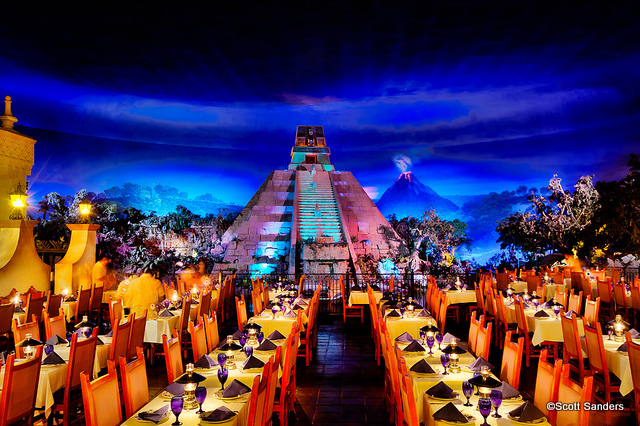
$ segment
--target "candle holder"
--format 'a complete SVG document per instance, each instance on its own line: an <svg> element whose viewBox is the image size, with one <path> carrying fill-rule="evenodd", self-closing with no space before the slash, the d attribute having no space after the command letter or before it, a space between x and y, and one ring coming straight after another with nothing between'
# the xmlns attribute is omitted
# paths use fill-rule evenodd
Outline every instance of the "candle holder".
<svg viewBox="0 0 640 426"><path fill-rule="evenodd" d="M33 338L32 333L28 333L25 335L25 339L15 345L17 347L25 348L23 350L26 359L32 359L35 353L36 346L42 345L42 342Z"/></svg>
<svg viewBox="0 0 640 426"><path fill-rule="evenodd" d="M469 380L468 381L475 386L477 386L480 398L489 398L491 389L496 388L502 385L502 382L490 377L490 371L487 366L483 366L480 375Z"/></svg>
<svg viewBox="0 0 640 426"><path fill-rule="evenodd" d="M427 324L419 329L427 334L425 334L425 340L427 336L428 337L434 337L436 333L440 331L435 322L432 318L431 318L427 320Z"/></svg>
<svg viewBox="0 0 640 426"><path fill-rule="evenodd" d="M609 322L612 326L615 334L614 341L621 342L625 341L624 332L629 328L629 323L623 320L621 315L616 315L614 320Z"/></svg>
<svg viewBox="0 0 640 426"><path fill-rule="evenodd" d="M259 346L259 343L257 339L257 335L260 330L261 332L262 326L256 323L252 317L247 324L243 327L244 331L248 333L249 337L246 343L254 348Z"/></svg>
<svg viewBox="0 0 640 426"><path fill-rule="evenodd" d="M444 353L449 354L450 358L450 363L448 369L450 373L456 374L461 372L461 369L459 365L459 355L467 352L457 345L457 341L454 337L450 344L441 351Z"/></svg>
<svg viewBox="0 0 640 426"><path fill-rule="evenodd" d="M194 363L189 363L186 367L186 372L175 381L177 383L184 384L184 404L183 408L186 410L194 410L200 407L196 399L195 394L195 390L198 384L206 379L204 376L194 372Z"/></svg>

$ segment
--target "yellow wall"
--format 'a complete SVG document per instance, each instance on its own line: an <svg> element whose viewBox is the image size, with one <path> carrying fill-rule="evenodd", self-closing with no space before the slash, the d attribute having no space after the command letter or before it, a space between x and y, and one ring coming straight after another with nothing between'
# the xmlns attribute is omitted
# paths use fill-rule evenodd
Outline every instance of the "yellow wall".
<svg viewBox="0 0 640 426"><path fill-rule="evenodd" d="M101 225L81 224L66 224L72 232L68 251L63 259L55 265L55 294L61 293L62 289L67 289L72 293L81 288L91 287L92 277L92 271L96 258L96 232Z"/></svg>

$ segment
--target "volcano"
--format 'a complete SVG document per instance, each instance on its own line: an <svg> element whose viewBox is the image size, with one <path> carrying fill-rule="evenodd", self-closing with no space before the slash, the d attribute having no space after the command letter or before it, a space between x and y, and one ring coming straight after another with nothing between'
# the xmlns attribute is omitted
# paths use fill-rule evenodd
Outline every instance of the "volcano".
<svg viewBox="0 0 640 426"><path fill-rule="evenodd" d="M398 218L409 216L416 217L421 217L428 208L433 207L441 217L445 216L460 209L449 200L439 195L431 188L422 183L409 171L401 174L393 185L385 191L376 204L379 210L385 217L395 213Z"/></svg>

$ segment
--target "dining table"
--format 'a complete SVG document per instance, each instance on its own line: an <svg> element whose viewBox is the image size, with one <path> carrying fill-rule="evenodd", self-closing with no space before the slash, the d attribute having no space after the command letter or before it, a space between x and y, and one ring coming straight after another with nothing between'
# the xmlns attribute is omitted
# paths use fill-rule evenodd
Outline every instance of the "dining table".
<svg viewBox="0 0 640 426"><path fill-rule="evenodd" d="M536 346L544 342L563 342L564 340L560 316L556 317L552 309L539 309L525 308L524 312L527 323L528 331L533 333L531 339L531 343ZM505 300L507 319L507 323L517 323L515 308L513 302ZM584 335L584 326L582 318L577 318L577 323L580 335ZM535 317L536 313L541 311L547 312L548 317Z"/></svg>
<svg viewBox="0 0 640 426"><path fill-rule="evenodd" d="M624 344L624 341L616 341L615 337L603 336L604 346L608 370L615 375L621 382L619 391L623 396L628 394L633 391L633 386L632 375L630 367L628 352L618 351L617 349ZM587 353L586 341L585 337L581 337L581 342L582 350ZM632 339L634 343L640 344L640 339Z"/></svg>
<svg viewBox="0 0 640 426"><path fill-rule="evenodd" d="M367 291L357 291L351 290L349 295L348 302L348 306L359 305L369 305L369 300ZM377 305L383 297L383 293L380 291L374 291L373 294Z"/></svg>
<svg viewBox="0 0 640 426"><path fill-rule="evenodd" d="M391 339L395 340L397 337L406 332L416 339L420 334L420 328L428 324L428 322L433 319L430 317L423 317L411 316L406 313L404 315L397 317L390 317L388 314L390 310L385 311L385 322ZM396 309L395 311L399 313Z"/></svg>

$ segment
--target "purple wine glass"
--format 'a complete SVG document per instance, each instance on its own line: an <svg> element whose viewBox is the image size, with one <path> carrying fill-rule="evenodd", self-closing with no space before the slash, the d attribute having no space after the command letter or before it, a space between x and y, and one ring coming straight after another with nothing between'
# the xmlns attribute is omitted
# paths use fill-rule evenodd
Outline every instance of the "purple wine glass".
<svg viewBox="0 0 640 426"><path fill-rule="evenodd" d="M54 349L53 345L49 344L45 344L44 347L44 351L47 356L51 354L52 353Z"/></svg>
<svg viewBox="0 0 640 426"><path fill-rule="evenodd" d="M264 333L261 331L260 330L257 334L257 339L260 344L261 344L264 339Z"/></svg>
<svg viewBox="0 0 640 426"><path fill-rule="evenodd" d="M480 398L478 402L478 409L480 413L483 417L484 419L484 423L480 426L488 426L487 419L487 418L491 412L492 404L490 399L488 398Z"/></svg>
<svg viewBox="0 0 640 426"><path fill-rule="evenodd" d="M223 353L219 353L217 357L218 361L218 363L222 368L225 364L227 359L227 357L226 353L222 352Z"/></svg>
<svg viewBox="0 0 640 426"><path fill-rule="evenodd" d="M202 386L198 386L195 390L195 397L200 407L198 411L195 413L199 414L203 414L202 405L206 398L207 391L206 387Z"/></svg>
<svg viewBox="0 0 640 426"><path fill-rule="evenodd" d="M503 396L501 391L496 389L492 389L490 392L490 399L492 404L495 408L495 414L491 417L497 418L501 418L502 416L498 414L498 409L500 406L502 402Z"/></svg>
<svg viewBox="0 0 640 426"><path fill-rule="evenodd" d="M553 307L553 311L556 317L556 321L557 320L559 319L560 307L559 305L554 305Z"/></svg>
<svg viewBox="0 0 640 426"><path fill-rule="evenodd" d="M435 341L434 337L432 336L427 336L426 341L427 345L429 348L429 355L433 355L432 349L434 345Z"/></svg>
<svg viewBox="0 0 640 426"><path fill-rule="evenodd" d="M425 342L426 335L426 331L422 330L420 330L420 338L422 343L424 344Z"/></svg>
<svg viewBox="0 0 640 426"><path fill-rule="evenodd" d="M401 318L405 317L404 316L404 313L406 309L404 308L406 307L402 306L399 309L401 314Z"/></svg>
<svg viewBox="0 0 640 426"><path fill-rule="evenodd" d="M245 334L243 333L242 333L239 338L239 342L241 346L244 346L246 343L246 339L247 339Z"/></svg>
<svg viewBox="0 0 640 426"><path fill-rule="evenodd" d="M276 313L277 313L279 309L277 305L275 304L274 304L271 309L273 315L273 319L275 319L276 315Z"/></svg>
<svg viewBox="0 0 640 426"><path fill-rule="evenodd" d="M227 379L229 374L228 369L224 366L220 366L220 367L217 372L218 378L221 384L221 390L224 390L224 385Z"/></svg>
<svg viewBox="0 0 640 426"><path fill-rule="evenodd" d="M473 378L479 377L481 375L480 372L474 372L473 374ZM476 387L476 391L474 395L479 395L479 389L480 388Z"/></svg>
<svg viewBox="0 0 640 426"><path fill-rule="evenodd" d="M444 337L442 333L438 332L435 335L435 339L438 344L438 350L441 350L441 346Z"/></svg>
<svg viewBox="0 0 640 426"><path fill-rule="evenodd" d="M442 354L441 357L441 364L442 364L444 368L443 375L449 374L447 372L447 367L448 367L450 362L450 358L449 354Z"/></svg>
<svg viewBox="0 0 640 426"><path fill-rule="evenodd" d="M467 402L462 405L467 406L472 406L472 405L469 401L470 398L473 394L474 385L472 384L468 381L464 381L462 384L463 393L466 398L467 398Z"/></svg>
<svg viewBox="0 0 640 426"><path fill-rule="evenodd" d="M172 426L177 426L182 425L182 422L179 422L178 418L183 409L184 402L182 396L175 396L171 398L171 410L176 417L176 419L174 423L172 423Z"/></svg>
<svg viewBox="0 0 640 426"><path fill-rule="evenodd" d="M245 354L248 359L253 353L254 348L250 345L246 345L244 348Z"/></svg>

